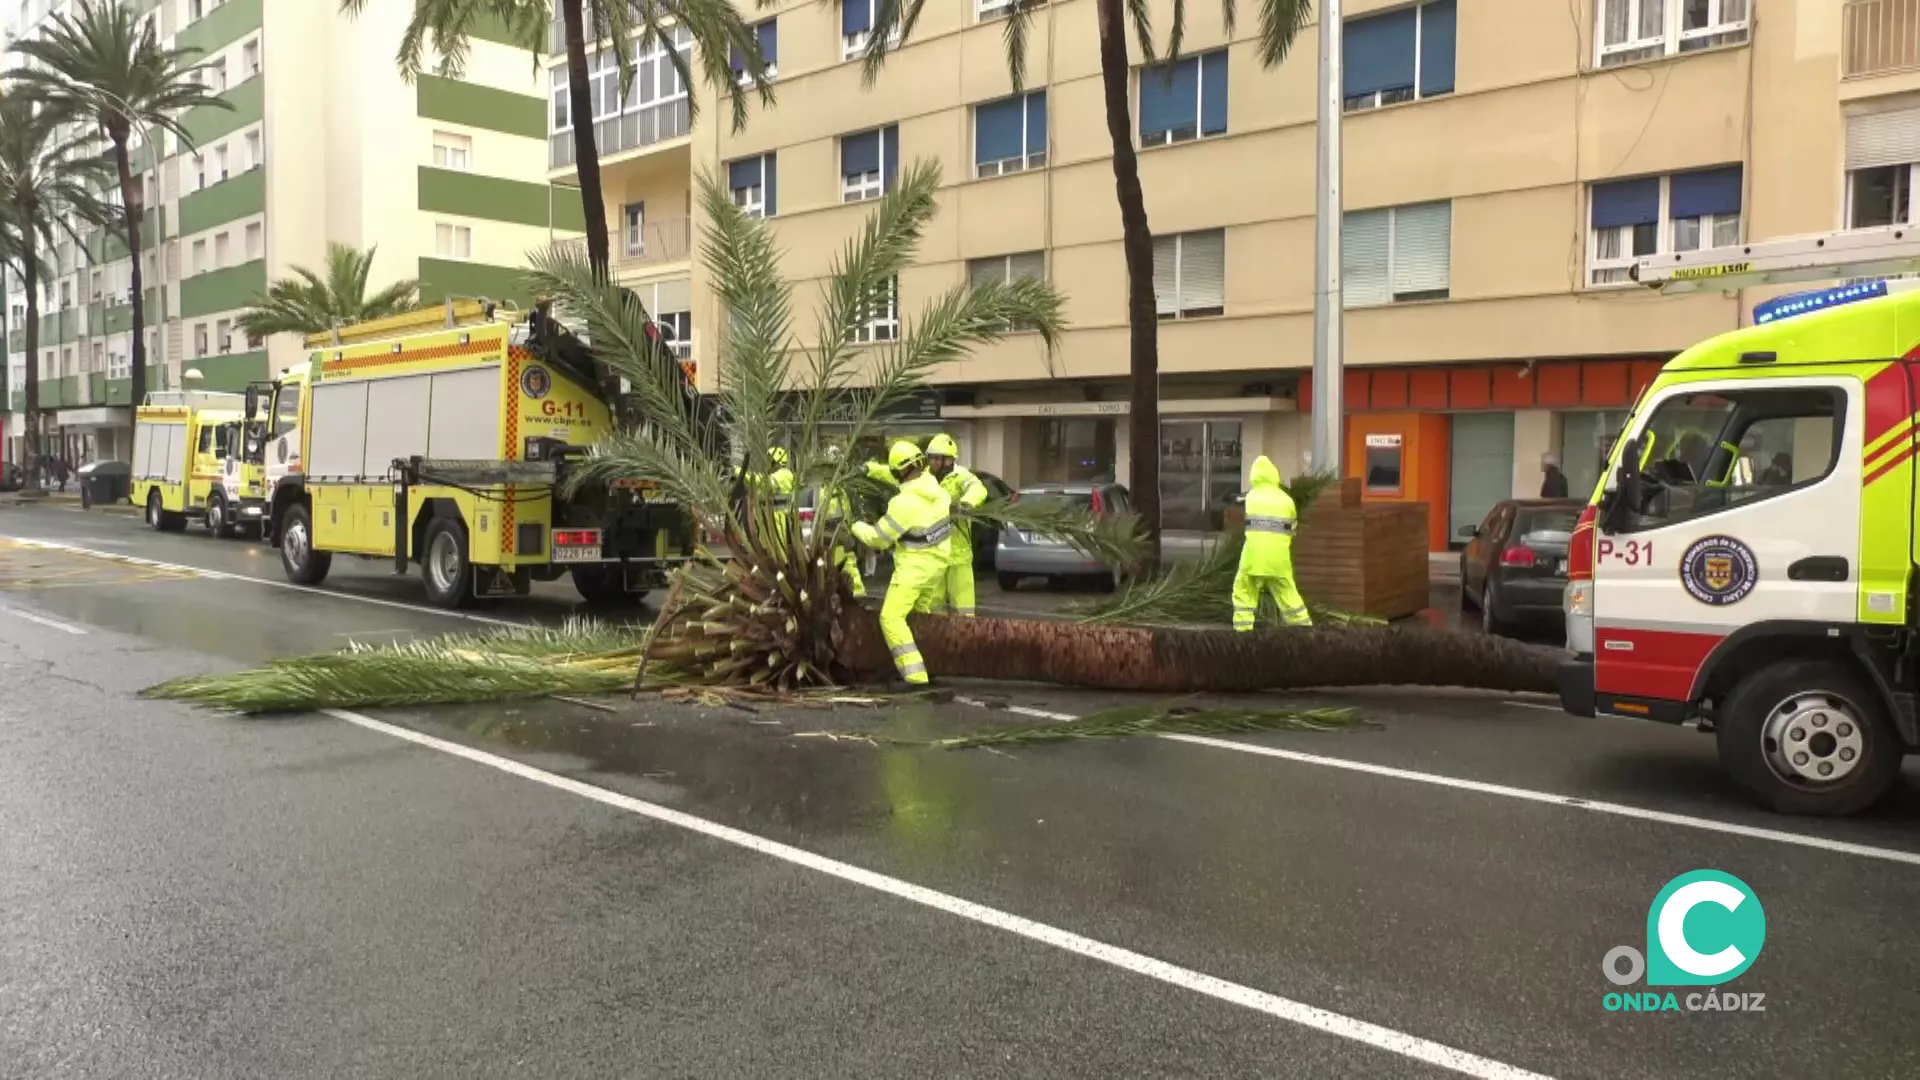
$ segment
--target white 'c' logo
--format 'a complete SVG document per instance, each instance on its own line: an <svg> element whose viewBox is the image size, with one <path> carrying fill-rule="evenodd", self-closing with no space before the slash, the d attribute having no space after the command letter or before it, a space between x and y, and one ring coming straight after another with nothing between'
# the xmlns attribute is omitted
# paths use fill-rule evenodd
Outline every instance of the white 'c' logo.
<svg viewBox="0 0 1920 1080"><path fill-rule="evenodd" d="M1740 889L1717 880L1696 880L1676 890L1663 905L1657 920L1659 944L1669 961L1684 972L1701 977L1715 977L1728 973L1747 961L1739 949L1731 945L1711 955L1703 954L1692 948L1686 938L1684 928L1685 919L1694 907L1706 903L1716 904L1730 911L1736 910L1747 897Z"/></svg>

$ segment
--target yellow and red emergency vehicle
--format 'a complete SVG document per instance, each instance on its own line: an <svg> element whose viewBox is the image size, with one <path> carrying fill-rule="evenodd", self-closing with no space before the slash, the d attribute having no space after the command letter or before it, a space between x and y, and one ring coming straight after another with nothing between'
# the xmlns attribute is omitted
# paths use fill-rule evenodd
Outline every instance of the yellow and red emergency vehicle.
<svg viewBox="0 0 1920 1080"><path fill-rule="evenodd" d="M491 303L449 301L444 307L395 316L308 338L308 362L247 393L248 414L261 418L250 434L249 454L263 466L268 483L268 535L291 582L317 586L327 577L334 555L391 560L398 575L418 567L430 602L456 608L483 598L526 594L532 581L570 576L585 600L606 604L631 603L663 581L670 568L690 557L694 540L690 516L641 484L572 487L569 474L613 428L620 381L573 333L538 309L519 321L498 321Z"/></svg>
<svg viewBox="0 0 1920 1080"><path fill-rule="evenodd" d="M130 467L130 502L143 508L148 524L157 531L181 530L190 519L202 521L216 536L231 537L243 531L257 534L265 507L261 467L245 462L241 442L246 416L242 394L198 391L154 391L136 411L133 458Z"/></svg>
<svg viewBox="0 0 1920 1080"><path fill-rule="evenodd" d="M1781 297L1756 307L1755 323L1692 346L1667 364L1634 405L1572 541L1566 602L1570 658L1559 674L1562 707L1576 715L1608 714L1695 725L1715 734L1723 767L1760 801L1780 812L1835 815L1862 811L1888 793L1906 754L1920 748L1920 616L1913 591L1920 550L1915 497L1916 414L1920 414L1920 294L1913 281L1857 280L1836 287ZM1672 292L1852 278L1920 270L1920 234L1890 228L1644 258L1635 270L1639 282Z"/></svg>

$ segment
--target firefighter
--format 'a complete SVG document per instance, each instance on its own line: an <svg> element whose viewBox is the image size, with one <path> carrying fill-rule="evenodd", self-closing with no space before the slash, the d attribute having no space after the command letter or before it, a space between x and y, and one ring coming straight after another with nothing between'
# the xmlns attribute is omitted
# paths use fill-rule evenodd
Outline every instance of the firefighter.
<svg viewBox="0 0 1920 1080"><path fill-rule="evenodd" d="M787 450L783 447L776 446L769 449L768 454L773 470L768 477L767 491L771 494L775 508L784 511L790 508L795 488L795 475L790 467L790 458Z"/></svg>
<svg viewBox="0 0 1920 1080"><path fill-rule="evenodd" d="M958 446L955 440L943 433L935 435L927 444L928 467L956 505L967 508L979 507L988 499L989 491L974 473L957 463ZM951 540L952 554L945 580L944 600L951 613L964 617L975 617L975 595L974 560L970 521L958 520Z"/></svg>
<svg viewBox="0 0 1920 1080"><path fill-rule="evenodd" d="M880 613L881 629L901 679L909 685L924 686L929 683L927 668L907 625L908 614L930 609L942 587L951 556L951 498L927 469L926 459L912 442L896 441L889 450L888 466L899 487L877 525L859 521L851 527L856 538L874 549L896 548L895 564Z"/></svg>
<svg viewBox="0 0 1920 1080"><path fill-rule="evenodd" d="M1305 602L1295 585L1291 557L1291 544L1296 525L1296 509L1292 497L1281 487L1278 470L1264 454L1256 459L1251 470L1252 487L1245 499L1246 535L1232 592L1234 631L1252 632L1262 593L1272 594L1287 626L1311 626L1311 619Z"/></svg>
<svg viewBox="0 0 1920 1080"><path fill-rule="evenodd" d="M849 583L855 598L865 598L867 594L860 568L858 552L840 543L837 534L851 516L850 504L843 489L836 487L821 490L821 509L816 528L826 529L835 534L831 557ZM842 456L840 446L828 446L826 451L829 461L838 464Z"/></svg>

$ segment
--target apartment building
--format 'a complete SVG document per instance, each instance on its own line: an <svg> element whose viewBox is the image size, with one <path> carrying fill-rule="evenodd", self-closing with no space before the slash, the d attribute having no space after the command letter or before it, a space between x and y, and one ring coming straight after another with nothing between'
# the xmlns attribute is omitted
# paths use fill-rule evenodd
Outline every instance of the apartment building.
<svg viewBox="0 0 1920 1080"><path fill-rule="evenodd" d="M1920 0L1347 0L1343 212L1347 465L1372 498L1428 501L1436 551L1503 497L1538 494L1542 454L1559 454L1575 490L1590 486L1636 392L1678 349L1739 324L1779 289L1661 298L1626 280L1640 255L1914 219L1914 164L1920 161ZM794 2L761 8L760 43L775 65L779 103L735 134L717 107L689 125L686 92L663 59L636 47L643 77L633 95L595 95L617 274L640 290L697 363L720 326L689 239L700 235L690 178L710 169L776 230L791 274L815 279L908 160L933 157L943 165L942 213L898 287L899 305L854 334L885 342L926 298L962 282L1044 274L1065 294L1072 328L1053 357L1020 334L940 373L938 394L900 429L952 431L970 462L1015 484L1129 477L1125 281L1091 1L1058 0L1036 13L1025 90L1014 95L1004 59L1001 0L937 0L873 88L863 88L857 59L873 23L874 1ZM1135 66L1132 126L1155 244L1162 372L1161 476L1168 528L1216 529L1256 454L1270 454L1286 473L1307 466L1311 408L1316 27L1274 71L1259 65L1250 17L1229 35L1215 5L1190 5L1183 58L1170 69ZM551 58L550 163L563 183L572 164L563 57ZM589 61L603 74L615 67L603 48Z"/></svg>
<svg viewBox="0 0 1920 1080"><path fill-rule="evenodd" d="M579 233L583 221L577 192L553 190L547 182L545 92L528 50L494 27L481 27L460 79L424 74L408 85L394 63L409 5L373 4L357 21L338 14L338 3L252 0L135 0L148 10L164 42L200 51L203 80L233 107L196 109L182 118L191 146L165 135L136 151L148 204L143 272L149 386L233 391L297 362L303 351L294 335L252 340L235 328L238 315L296 265L324 272L328 242L377 249L368 292L400 278L418 278L424 300L476 296L524 303L520 274L528 252ZM61 244L42 283L39 373L46 431L69 459L125 457L131 350L131 262L122 236L94 231L83 244ZM24 431L24 295L17 269L7 277L10 454ZM74 0L24 0L7 16L9 39L33 34L52 13L72 8Z"/></svg>

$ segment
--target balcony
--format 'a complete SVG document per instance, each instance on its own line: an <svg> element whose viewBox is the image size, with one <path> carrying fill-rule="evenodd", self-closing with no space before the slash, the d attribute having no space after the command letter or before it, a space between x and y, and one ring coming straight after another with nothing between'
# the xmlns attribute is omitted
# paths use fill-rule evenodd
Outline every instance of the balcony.
<svg viewBox="0 0 1920 1080"><path fill-rule="evenodd" d="M617 154L685 136L691 129L690 100L684 96L641 107L595 123L595 145L602 160ZM550 170L570 169L576 161L573 131L569 129L550 135Z"/></svg>
<svg viewBox="0 0 1920 1080"><path fill-rule="evenodd" d="M623 230L616 230L612 236L612 270L616 280L641 275L655 268L688 260L691 255L692 223L687 217L653 221L644 225L638 238ZM552 246L556 252L573 252L584 258L586 254L586 239L581 237L555 242Z"/></svg>
<svg viewBox="0 0 1920 1080"><path fill-rule="evenodd" d="M1847 0L1843 8L1842 77L1848 79L1869 77L1920 69L1920 0Z"/></svg>

